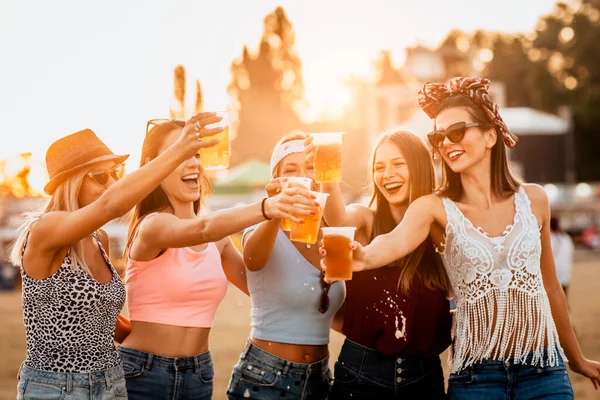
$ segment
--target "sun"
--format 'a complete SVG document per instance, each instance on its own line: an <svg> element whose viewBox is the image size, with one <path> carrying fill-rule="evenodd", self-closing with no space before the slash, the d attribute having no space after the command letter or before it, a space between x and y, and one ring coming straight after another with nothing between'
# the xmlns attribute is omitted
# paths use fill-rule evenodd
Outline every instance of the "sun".
<svg viewBox="0 0 600 400"><path fill-rule="evenodd" d="M314 86L311 91L307 90L306 96L308 101L308 108L303 113L309 121L313 121L322 119L327 120L331 120L338 119L344 116L352 100L352 94L348 88L338 84L328 84L330 85Z"/></svg>
<svg viewBox="0 0 600 400"><path fill-rule="evenodd" d="M39 162L33 161L31 165L31 169L30 173L28 177L28 181L31 187L38 193L43 194L44 192L43 190L45 185L48 181L46 170L43 162Z"/></svg>

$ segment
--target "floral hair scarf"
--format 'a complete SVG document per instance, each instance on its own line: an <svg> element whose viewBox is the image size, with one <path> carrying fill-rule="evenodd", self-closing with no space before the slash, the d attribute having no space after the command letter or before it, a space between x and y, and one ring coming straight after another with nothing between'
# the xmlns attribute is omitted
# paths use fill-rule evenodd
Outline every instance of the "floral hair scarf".
<svg viewBox="0 0 600 400"><path fill-rule="evenodd" d="M455 96L462 96L470 98L482 107L486 114L490 122L503 137L505 144L510 148L514 147L518 142L518 138L510 132L499 113L497 104L492 101L488 93L490 83L489 79L481 78L454 77L450 83L450 88L442 84L429 82L425 84L418 94L418 101L420 106L427 115L431 118L435 118L435 112L441 102L450 97Z"/></svg>

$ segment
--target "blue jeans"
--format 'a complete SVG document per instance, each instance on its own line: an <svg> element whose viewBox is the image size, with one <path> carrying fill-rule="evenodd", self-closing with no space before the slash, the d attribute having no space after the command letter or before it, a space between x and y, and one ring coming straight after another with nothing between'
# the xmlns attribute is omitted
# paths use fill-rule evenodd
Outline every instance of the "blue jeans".
<svg viewBox="0 0 600 400"><path fill-rule="evenodd" d="M376 399L380 400L393 399L445 399L443 371L439 357L428 359L416 356L405 356L401 355L391 356L384 355L375 350L365 347L346 339L335 366L334 382L330 399L336 400L346 399L359 400Z"/></svg>
<svg viewBox="0 0 600 400"><path fill-rule="evenodd" d="M510 361L485 360L450 376L448 394L450 400L531 400L535 399L556 400L572 400L574 396L571 384L564 363L560 360L559 365L552 367L538 367L525 364L514 364Z"/></svg>
<svg viewBox="0 0 600 400"><path fill-rule="evenodd" d="M120 347L119 351L122 359L128 394L130 400L147 399L159 399L180 400L191 399L208 400L212 398L213 388L214 370L210 352L206 352L192 357L181 357L173 358L160 356L129 348Z"/></svg>
<svg viewBox="0 0 600 400"><path fill-rule="evenodd" d="M273 399L322 400L327 399L330 391L331 373L328 364L329 357L310 364L293 363L269 353L248 342L248 343L238 363L234 368L227 393L229 400L246 399L269 400Z"/></svg>
<svg viewBox="0 0 600 400"><path fill-rule="evenodd" d="M61 373L44 371L32 369L22 364L20 371L17 392L17 400L60 400L64 399L83 400L97 400L124 399L128 398L123 371L121 365L103 371L87 373Z"/></svg>

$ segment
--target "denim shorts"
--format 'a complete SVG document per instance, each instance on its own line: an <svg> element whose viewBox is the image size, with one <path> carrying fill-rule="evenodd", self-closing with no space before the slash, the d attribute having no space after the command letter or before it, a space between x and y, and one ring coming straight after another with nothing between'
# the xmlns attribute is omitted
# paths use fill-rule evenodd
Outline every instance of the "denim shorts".
<svg viewBox="0 0 600 400"><path fill-rule="evenodd" d="M192 357L179 357L175 358L165 357L120 346L119 351L122 360L129 400L148 399L158 399L181 400L190 399L207 400L212 398L213 389L214 369L210 353L206 352Z"/></svg>
<svg viewBox="0 0 600 400"><path fill-rule="evenodd" d="M293 363L267 352L248 342L238 364L234 367L227 394L230 400L245 399L270 400L274 399L303 400L307 399L314 400L326 400L330 392L331 374L328 364L329 356L321 360L311 364Z"/></svg>
<svg viewBox="0 0 600 400"><path fill-rule="evenodd" d="M20 370L17 391L17 400L61 400L65 399L82 400L97 400L124 399L128 398L125 381L121 365L103 371L87 373L59 373L32 369L23 364Z"/></svg>
<svg viewBox="0 0 600 400"><path fill-rule="evenodd" d="M405 399L425 399L429 400L446 399L443 374L440 358L425 358L417 356L395 355L387 356L373 349L368 348L346 339L335 366L334 382L330 399L337 400L347 399L358 400L376 399L380 400Z"/></svg>
<svg viewBox="0 0 600 400"><path fill-rule="evenodd" d="M454 400L469 400L474 399L497 400L519 400L534 399L557 400L572 400L574 395L565 365L562 360L555 366L540 367L524 364L515 364L510 361L485 360L456 373L450 374L448 391L449 399Z"/></svg>

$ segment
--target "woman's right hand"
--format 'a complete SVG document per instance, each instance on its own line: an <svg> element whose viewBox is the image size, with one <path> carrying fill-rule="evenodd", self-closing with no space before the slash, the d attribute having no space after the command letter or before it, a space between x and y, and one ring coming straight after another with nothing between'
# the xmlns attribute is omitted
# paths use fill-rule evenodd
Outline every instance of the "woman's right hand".
<svg viewBox="0 0 600 400"><path fill-rule="evenodd" d="M194 156L200 148L210 147L215 145L222 140L219 138L211 138L207 140L202 139L222 132L226 127L222 126L208 129L204 129L205 126L216 123L223 119L212 112L203 112L195 115L188 119L178 140L178 142L183 150L183 158L186 159Z"/></svg>
<svg viewBox="0 0 600 400"><path fill-rule="evenodd" d="M304 141L305 149L306 161L311 164L313 164L314 160L315 153L316 147L313 143L313 139L312 135L308 135L305 139Z"/></svg>
<svg viewBox="0 0 600 400"><path fill-rule="evenodd" d="M300 187L287 187L281 189L280 193L268 198L265 202L265 214L272 219L288 219L295 223L304 223L303 216L313 216L317 214L319 204L315 199L317 198L309 191Z"/></svg>
<svg viewBox="0 0 600 400"><path fill-rule="evenodd" d="M364 247L357 241L353 241L349 244L353 252L352 257L352 268L353 272L359 272L365 270L367 265L366 261L368 253ZM324 246L324 242L322 239L319 244L319 252L323 258L320 263L322 269L325 273L326 269L326 266L324 262L327 253Z"/></svg>

